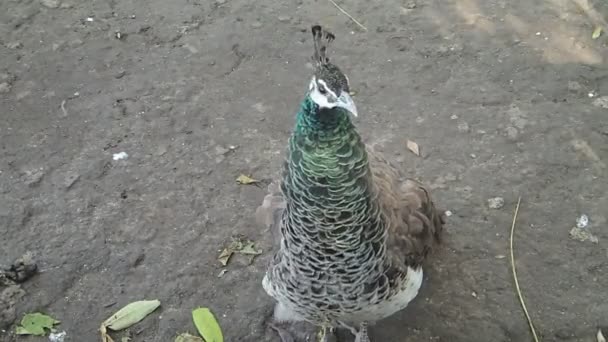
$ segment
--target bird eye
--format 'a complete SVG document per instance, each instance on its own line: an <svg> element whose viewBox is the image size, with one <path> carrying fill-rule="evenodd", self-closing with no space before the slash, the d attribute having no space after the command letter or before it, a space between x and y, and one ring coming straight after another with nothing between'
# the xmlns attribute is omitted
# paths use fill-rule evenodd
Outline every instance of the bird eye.
<svg viewBox="0 0 608 342"><path fill-rule="evenodd" d="M324 87L326 86L324 86L320 84L319 86L318 84L318 89L321 94L325 95L327 92L326 88Z"/></svg>

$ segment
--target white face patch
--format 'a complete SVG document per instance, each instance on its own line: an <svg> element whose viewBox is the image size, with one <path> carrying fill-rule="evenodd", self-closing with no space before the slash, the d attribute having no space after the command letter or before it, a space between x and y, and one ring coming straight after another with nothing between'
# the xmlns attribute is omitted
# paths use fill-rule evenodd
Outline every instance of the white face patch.
<svg viewBox="0 0 608 342"><path fill-rule="evenodd" d="M328 87L325 81L320 79L317 81L314 75L309 85L310 95L311 99L318 105L322 108L333 108L338 105L337 98L336 94ZM325 94L321 93L318 86L317 87L317 82L321 85L325 88ZM330 102L328 98L333 98L335 102Z"/></svg>

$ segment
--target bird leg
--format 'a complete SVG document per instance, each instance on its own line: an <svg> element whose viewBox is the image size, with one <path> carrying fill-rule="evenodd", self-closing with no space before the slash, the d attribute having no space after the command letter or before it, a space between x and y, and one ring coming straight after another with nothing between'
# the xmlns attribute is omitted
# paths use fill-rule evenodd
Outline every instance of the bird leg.
<svg viewBox="0 0 608 342"><path fill-rule="evenodd" d="M270 322L272 323L269 323L269 327L276 331L280 338L281 342L295 342L295 339L292 333L274 322Z"/></svg>
<svg viewBox="0 0 608 342"><path fill-rule="evenodd" d="M367 331L367 322L361 322L359 326L359 330L351 326L344 323L345 322L340 322L341 325L352 333L355 337L355 342L370 342L370 340Z"/></svg>
<svg viewBox="0 0 608 342"><path fill-rule="evenodd" d="M367 324L366 322L362 322L361 321L360 326L358 333L355 336L355 342L370 342L370 340L367 331Z"/></svg>

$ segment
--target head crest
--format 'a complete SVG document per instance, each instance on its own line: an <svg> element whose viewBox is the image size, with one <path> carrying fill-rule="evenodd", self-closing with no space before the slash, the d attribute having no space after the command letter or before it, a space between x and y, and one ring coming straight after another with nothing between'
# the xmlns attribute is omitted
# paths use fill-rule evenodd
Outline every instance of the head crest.
<svg viewBox="0 0 608 342"><path fill-rule="evenodd" d="M326 55L327 46L336 38L331 32L326 31L319 25L313 25L311 31L312 31L314 48L313 61L318 65L329 64L329 59Z"/></svg>

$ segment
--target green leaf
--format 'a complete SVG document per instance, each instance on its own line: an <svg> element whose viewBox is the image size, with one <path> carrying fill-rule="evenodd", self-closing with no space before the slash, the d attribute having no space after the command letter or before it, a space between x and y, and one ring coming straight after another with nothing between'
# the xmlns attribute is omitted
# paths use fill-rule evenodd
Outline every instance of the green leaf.
<svg viewBox="0 0 608 342"><path fill-rule="evenodd" d="M249 176L242 174L236 179L237 183L245 185L258 183L261 181L252 178Z"/></svg>
<svg viewBox="0 0 608 342"><path fill-rule="evenodd" d="M239 251L238 249L238 253L246 255L258 255L262 254L262 250L260 249L256 249L255 244L254 242L250 241L249 240L246 244L245 243Z"/></svg>
<svg viewBox="0 0 608 342"><path fill-rule="evenodd" d="M160 306L160 300L144 300L130 303L118 311L106 320L104 321L102 325L115 331L121 330L129 327L140 321L155 310Z"/></svg>
<svg viewBox="0 0 608 342"><path fill-rule="evenodd" d="M602 32L602 28L601 26L597 26L594 30L592 34L592 39L596 39L599 38Z"/></svg>
<svg viewBox="0 0 608 342"><path fill-rule="evenodd" d="M208 308L200 308L193 310L192 315L194 323L199 333L203 338L207 342L223 342L223 337L221 329L219 325L214 316Z"/></svg>
<svg viewBox="0 0 608 342"><path fill-rule="evenodd" d="M197 336L191 335L187 333L183 333L176 337L176 338L174 342L203 342L205 341L201 338Z"/></svg>
<svg viewBox="0 0 608 342"><path fill-rule="evenodd" d="M61 322L49 316L39 313L30 313L25 315L21 321L21 325L16 328L16 334L21 335L29 335L44 336L46 333L45 329L52 330L53 326Z"/></svg>

